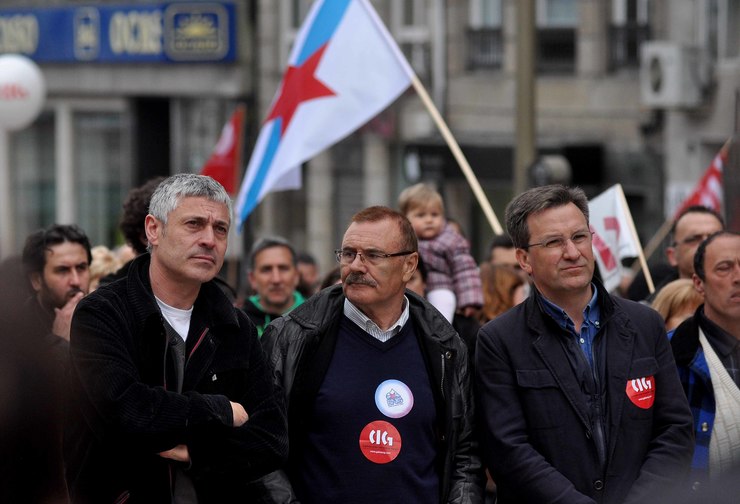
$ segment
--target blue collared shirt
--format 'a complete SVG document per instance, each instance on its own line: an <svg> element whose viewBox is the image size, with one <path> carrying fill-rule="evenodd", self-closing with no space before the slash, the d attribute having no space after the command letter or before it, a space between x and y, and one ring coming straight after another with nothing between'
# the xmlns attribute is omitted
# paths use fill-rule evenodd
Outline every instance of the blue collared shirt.
<svg viewBox="0 0 740 504"><path fill-rule="evenodd" d="M563 328L573 335L587 359L592 370L594 369L593 354L592 350L594 339L600 328L600 310L598 302L598 292L596 286L592 283L593 296L583 311L583 322L580 331L580 335L576 332L574 323L563 309L542 296L543 306L546 312Z"/></svg>

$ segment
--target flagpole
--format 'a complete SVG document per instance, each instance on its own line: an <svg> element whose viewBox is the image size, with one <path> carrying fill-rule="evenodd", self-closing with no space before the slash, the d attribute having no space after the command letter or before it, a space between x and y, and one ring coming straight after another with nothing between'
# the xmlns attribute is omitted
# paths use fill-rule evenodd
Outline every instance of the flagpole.
<svg viewBox="0 0 740 504"><path fill-rule="evenodd" d="M445 122L438 111L423 85L415 73L412 73L411 80L413 86L427 109L442 135L463 172L484 213L496 235L503 235L504 231L469 164Z"/></svg>
<svg viewBox="0 0 740 504"><path fill-rule="evenodd" d="M246 119L246 105L242 102L237 105L236 111L238 115L238 127L236 132L235 161L236 166L233 171L234 181L234 187L238 189L241 177L243 141ZM228 260L227 278L226 279L227 283L234 288L237 293L239 292L239 269L238 265L243 255L243 237L239 232L235 232L232 244L236 249L236 254L231 254Z"/></svg>
<svg viewBox="0 0 740 504"><path fill-rule="evenodd" d="M621 184L617 184L618 188L617 192L621 202L627 213L629 230L635 243L639 244L638 251L638 256L647 284L650 295L655 292L655 288L651 274L648 268L644 252L639 240L635 226Z"/></svg>

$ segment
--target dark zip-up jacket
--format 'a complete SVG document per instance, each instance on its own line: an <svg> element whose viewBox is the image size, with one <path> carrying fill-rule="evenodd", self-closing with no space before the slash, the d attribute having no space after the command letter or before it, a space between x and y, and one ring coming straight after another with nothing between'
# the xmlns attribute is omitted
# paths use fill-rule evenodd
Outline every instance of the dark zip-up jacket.
<svg viewBox="0 0 740 504"><path fill-rule="evenodd" d="M639 304L611 296L596 282L599 293L601 327L596 339L594 356L600 372L593 377L599 383L590 401L562 343L563 331L551 317L543 312L537 290L524 302L485 325L479 333L476 357L476 384L479 412L484 431L484 458L498 488L498 503L607 504L639 504L649 502L667 490L687 473L693 449L692 417L678 377L663 323L656 311ZM600 424L592 419L604 414L605 441L600 441ZM604 404L604 412L593 408ZM600 454L605 447L605 461Z"/></svg>
<svg viewBox="0 0 740 504"><path fill-rule="evenodd" d="M175 462L157 455L180 444L187 444L192 462L186 470L194 484L200 504L230 502L234 495L245 495L247 479L258 477L280 466L287 454L287 437L284 408L272 384L270 370L253 325L241 311L234 308L219 288L210 281L202 285L194 306L187 342L187 356L182 393L173 392L177 375L170 353L162 316L152 293L149 277L150 258L148 254L135 259L127 277L95 291L80 302L73 317L71 345L71 379L77 402L77 414L68 425L65 447L70 493L74 503L102 503L123 502L170 503ZM234 428L230 400L242 404L250 417L242 427Z"/></svg>
<svg viewBox="0 0 740 504"><path fill-rule="evenodd" d="M474 406L465 345L452 328L430 304L409 291L405 291L410 304L410 319L414 323L434 393L439 428L437 434L437 467L440 480L440 503L469 504L482 502L483 486L482 470L474 430ZM345 298L342 289L342 285L325 289L288 314L274 321L267 327L263 340L275 370L275 382L284 394L287 405L291 452L286 470L288 476L301 468L293 466L307 437L312 405L332 358ZM271 474L265 481L269 502L292 502L295 498L285 472Z"/></svg>

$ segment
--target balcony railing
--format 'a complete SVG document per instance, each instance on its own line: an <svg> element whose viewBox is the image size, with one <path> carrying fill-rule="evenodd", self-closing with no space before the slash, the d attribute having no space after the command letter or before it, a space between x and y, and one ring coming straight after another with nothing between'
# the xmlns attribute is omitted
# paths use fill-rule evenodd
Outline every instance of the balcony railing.
<svg viewBox="0 0 740 504"><path fill-rule="evenodd" d="M548 73L575 73L576 41L576 32L574 28L538 28L536 45L537 49L537 63L536 67L539 72Z"/></svg>
<svg viewBox="0 0 740 504"><path fill-rule="evenodd" d="M501 68L503 60L503 43L502 30L499 28L491 28L475 29L469 28L467 34L467 67L472 70L477 69L496 69Z"/></svg>
<svg viewBox="0 0 740 504"><path fill-rule="evenodd" d="M610 38L609 42L610 48L610 67L614 69L626 67L635 67L639 66L639 54L641 45L650 39L650 33L649 26L632 22L624 25L616 25L610 26Z"/></svg>

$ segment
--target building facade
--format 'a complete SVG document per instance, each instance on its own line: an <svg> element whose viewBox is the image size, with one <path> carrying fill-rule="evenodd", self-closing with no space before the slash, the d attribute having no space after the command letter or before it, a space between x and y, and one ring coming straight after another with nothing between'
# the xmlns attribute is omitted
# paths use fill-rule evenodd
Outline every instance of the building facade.
<svg viewBox="0 0 740 504"><path fill-rule="evenodd" d="M248 2L55 2L53 8L74 10L93 6L108 20L121 10L112 46L131 53L129 59L86 60L38 61L47 79L48 97L44 112L28 129L10 134L12 232L4 231L0 254L17 252L25 234L51 222L78 222L96 243L115 244L119 207L128 189L152 176L200 169L237 101L247 103L249 128L244 142L246 160L281 79L293 39L311 4L308 0L252 0ZM740 84L740 4L733 0L532 0L535 8L535 133L538 160L563 159L565 170L554 170L545 163L532 163L530 184L559 180L581 185L591 197L616 183L622 183L642 240L648 240L709 164L713 156L737 128ZM366 126L303 166L304 189L269 195L251 215L238 242L245 244L263 234L280 234L316 256L323 272L332 267L332 254L352 213L371 204L395 205L397 195L408 185L423 180L436 184L445 197L448 215L461 223L477 258L483 261L493 232L461 171L419 98L410 90ZM372 0L375 7L427 89L461 147L500 220L512 195L516 149L517 15L521 0ZM168 8L189 9L196 5L225 9L233 26L227 55L215 60L175 60L167 53ZM9 18L19 12L50 10L49 3L0 0L0 52L25 52L8 34ZM657 62L651 69L642 56L646 50ZM187 13L182 15L182 31L188 27ZM202 26L192 34L211 33Z"/></svg>

